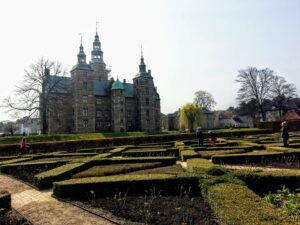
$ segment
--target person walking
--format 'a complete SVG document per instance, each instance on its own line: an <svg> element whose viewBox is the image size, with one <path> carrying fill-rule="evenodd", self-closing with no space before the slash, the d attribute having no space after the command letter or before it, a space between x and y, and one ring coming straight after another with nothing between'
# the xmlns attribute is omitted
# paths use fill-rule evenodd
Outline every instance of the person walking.
<svg viewBox="0 0 300 225"><path fill-rule="evenodd" d="M28 142L27 142L26 138L23 138L20 143L20 150L21 150L20 154L22 154L24 151L25 150L29 148Z"/></svg>
<svg viewBox="0 0 300 225"><path fill-rule="evenodd" d="M283 139L283 143L284 147L288 147L289 146L288 143L289 135L288 131L288 127L286 121L283 121L281 124L281 136Z"/></svg>
<svg viewBox="0 0 300 225"><path fill-rule="evenodd" d="M201 146L199 145L203 146L204 142L204 137L203 132L202 132L200 127L198 127L196 133L198 140L198 146Z"/></svg>
<svg viewBox="0 0 300 225"><path fill-rule="evenodd" d="M211 131L209 132L210 134L210 142L213 146L214 148L216 146L217 138L217 136L215 132Z"/></svg>

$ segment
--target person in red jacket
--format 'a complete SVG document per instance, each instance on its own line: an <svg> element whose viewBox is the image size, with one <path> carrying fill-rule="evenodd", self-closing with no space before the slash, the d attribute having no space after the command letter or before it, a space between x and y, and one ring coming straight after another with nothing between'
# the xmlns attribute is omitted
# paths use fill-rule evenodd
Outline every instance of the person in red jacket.
<svg viewBox="0 0 300 225"><path fill-rule="evenodd" d="M21 154L24 150L25 150L29 148L28 142L27 142L26 138L23 138L20 143Z"/></svg>

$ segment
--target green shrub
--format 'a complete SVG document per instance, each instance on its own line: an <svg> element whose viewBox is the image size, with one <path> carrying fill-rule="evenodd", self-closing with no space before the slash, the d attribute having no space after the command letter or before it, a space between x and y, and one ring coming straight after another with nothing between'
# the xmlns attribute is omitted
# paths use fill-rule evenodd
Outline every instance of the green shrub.
<svg viewBox="0 0 300 225"><path fill-rule="evenodd" d="M9 192L2 190L0 190L0 209L3 209L5 211L11 208L11 196ZM1 212L0 214L1 216Z"/></svg>
<svg viewBox="0 0 300 225"><path fill-rule="evenodd" d="M208 186L207 193L206 197L218 220L221 225L279 225L290 225L295 224L282 213L271 206L264 200L258 196L250 190L245 186L237 184L219 183L219 184Z"/></svg>
<svg viewBox="0 0 300 225"><path fill-rule="evenodd" d="M285 186L291 189L291 190L295 190L300 187L300 171L289 172L279 171L270 171L266 172L254 171L244 170L242 171L237 171L235 172L236 176L247 184L249 188L258 194L262 196L270 192L275 192Z"/></svg>
<svg viewBox="0 0 300 225"><path fill-rule="evenodd" d="M13 164L21 162L23 162L27 161L32 160L32 157L26 157L22 158L19 158L7 160L0 162L0 166L4 165Z"/></svg>
<svg viewBox="0 0 300 225"><path fill-rule="evenodd" d="M157 190L162 191L162 194L177 194L180 188L190 189L191 193L199 193L198 184L199 186L198 178L193 176L179 176L167 174L147 174L143 175L120 175L100 177L85 178L73 179L54 183L53 194L58 197L77 198L85 198L87 193L90 191L94 191L97 196L112 196L119 192L124 193L128 193L128 195L144 195L146 190L153 189Z"/></svg>
<svg viewBox="0 0 300 225"><path fill-rule="evenodd" d="M38 174L34 176L34 185L40 189L48 188L51 187L53 182L58 181L65 180L71 178L72 175L90 167L88 166L91 166L84 163L70 163L72 164L67 164Z"/></svg>
<svg viewBox="0 0 300 225"><path fill-rule="evenodd" d="M228 172L229 170L225 168L214 166L212 167L207 170L207 174L215 176L221 176Z"/></svg>
<svg viewBox="0 0 300 225"><path fill-rule="evenodd" d="M198 173L200 171L202 171L202 173L206 173L207 170L213 166L213 163L206 159L194 158L196 159L188 159L187 162L187 167L189 172L195 172L197 169Z"/></svg>
<svg viewBox="0 0 300 225"><path fill-rule="evenodd" d="M180 153L182 161L187 161L185 160L193 158L197 158L200 156L193 150L181 150Z"/></svg>

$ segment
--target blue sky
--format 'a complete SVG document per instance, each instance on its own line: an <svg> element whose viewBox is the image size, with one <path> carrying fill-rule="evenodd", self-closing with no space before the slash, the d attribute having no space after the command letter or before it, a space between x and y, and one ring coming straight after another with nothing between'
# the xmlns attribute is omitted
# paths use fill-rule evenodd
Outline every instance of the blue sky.
<svg viewBox="0 0 300 225"><path fill-rule="evenodd" d="M21 84L25 69L41 56L61 61L69 71L76 62L76 56L79 44L79 33L83 33L83 44L89 61L90 54L95 28L95 22L100 20L99 29L105 63L112 66L112 76L131 81L137 72L140 55L140 48L142 44L146 64L152 71L155 83L161 96L161 106L163 114L173 112L186 103L193 101L194 93L199 90L204 90L213 94L217 103L216 109L224 109L237 104L236 99L238 85L235 81L238 71L252 65L261 68L269 67L292 83L296 84L298 95L300 88L300 1L296 0L205 0L126 0L94 1L90 0L82 1L37 0L19 1L13 0L2 3L0 11L0 25L1 29L0 44L1 53L0 98L13 94L14 87ZM0 113L0 121L11 118L5 113Z"/></svg>

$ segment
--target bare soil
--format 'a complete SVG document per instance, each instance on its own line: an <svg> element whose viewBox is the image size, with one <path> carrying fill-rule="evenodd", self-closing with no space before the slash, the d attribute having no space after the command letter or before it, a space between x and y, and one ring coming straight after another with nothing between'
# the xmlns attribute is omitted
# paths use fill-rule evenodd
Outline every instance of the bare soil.
<svg viewBox="0 0 300 225"><path fill-rule="evenodd" d="M100 214L105 210L108 211L115 216L132 222L132 224L136 222L152 225L180 225L184 224L189 225L217 225L218 223L209 206L203 199L201 196L193 196L193 197L184 195L182 196L162 196L158 193L142 196L120 196L101 198L96 198L88 200L76 201L72 202L92 211L98 210Z"/></svg>
<svg viewBox="0 0 300 225"><path fill-rule="evenodd" d="M3 217L0 217L0 225L32 225L32 223L31 223L24 218L23 216L13 209L12 209L5 213Z"/></svg>

